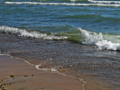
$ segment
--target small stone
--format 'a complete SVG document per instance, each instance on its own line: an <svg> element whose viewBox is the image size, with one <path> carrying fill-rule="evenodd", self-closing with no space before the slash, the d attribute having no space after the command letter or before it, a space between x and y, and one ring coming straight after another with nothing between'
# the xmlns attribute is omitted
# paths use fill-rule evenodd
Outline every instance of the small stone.
<svg viewBox="0 0 120 90"><path fill-rule="evenodd" d="M14 75L10 75L10 77L14 77Z"/></svg>
<svg viewBox="0 0 120 90"><path fill-rule="evenodd" d="M29 75L24 75L24 77L27 77Z"/></svg>

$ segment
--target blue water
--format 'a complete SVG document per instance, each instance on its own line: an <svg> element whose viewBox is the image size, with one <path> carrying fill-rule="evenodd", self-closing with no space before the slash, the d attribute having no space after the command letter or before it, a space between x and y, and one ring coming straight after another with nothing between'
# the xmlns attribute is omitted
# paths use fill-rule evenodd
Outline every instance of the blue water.
<svg viewBox="0 0 120 90"><path fill-rule="evenodd" d="M92 31L97 32L103 32L120 34L120 7L112 7L92 6L74 6L56 5L44 5L26 4L19 4L21 5L15 4L7 4L4 3L0 4L0 26L4 25L6 26L10 26L14 27L23 28L34 30L44 31L51 32L65 32L73 30L80 27L81 28ZM40 0L4 0L4 2L8 1L19 2L40 2ZM61 2L59 3L68 2L68 1L71 3L69 0L48 0L50 1L45 1L50 3L57 2ZM84 3L82 2L74 2L77 3ZM89 3L91 2L86 2ZM78 1L80 0L76 0Z"/></svg>

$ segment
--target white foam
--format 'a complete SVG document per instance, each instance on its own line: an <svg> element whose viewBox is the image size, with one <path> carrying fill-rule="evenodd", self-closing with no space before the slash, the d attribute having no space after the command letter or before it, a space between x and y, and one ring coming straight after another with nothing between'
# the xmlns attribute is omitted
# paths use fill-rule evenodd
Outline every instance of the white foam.
<svg viewBox="0 0 120 90"><path fill-rule="evenodd" d="M95 6L108 7L120 7L120 4L109 4L95 3L51 3L37 2L5 2L5 4L27 4L40 5L57 5L70 6Z"/></svg>
<svg viewBox="0 0 120 90"><path fill-rule="evenodd" d="M21 29L13 27L4 26L0 26L0 31L7 33L17 34L18 36L27 37L37 38L44 39L52 40L53 39L59 39L57 40L62 39L67 39L67 37L63 36L59 36L49 35L38 32L34 31L28 32L27 30L23 29Z"/></svg>
<svg viewBox="0 0 120 90"><path fill-rule="evenodd" d="M22 60L26 63L32 66L36 66L34 67L38 70L48 71L55 72L61 75L65 76L69 76L69 77L77 79L82 82L82 90L85 90L85 87L84 89L86 82L85 80L81 78L77 78L73 76L62 73L60 73L57 69L53 68L41 68L42 65L41 64L35 65L23 59L13 56L12 56L9 54L6 55L9 56L13 58L15 58L21 60Z"/></svg>
<svg viewBox="0 0 120 90"><path fill-rule="evenodd" d="M99 48L100 49L115 50L120 50L120 43L112 43L111 41L104 40L96 42L96 44Z"/></svg>
<svg viewBox="0 0 120 90"><path fill-rule="evenodd" d="M41 68L42 65L40 64L36 65L35 64L35 68L38 70L48 71L55 72L59 74L64 76L68 76L75 79L76 77L62 73L57 70L58 69L52 68ZM84 89L86 82L85 80L81 78L76 78L80 81L83 83L82 86L82 90L85 90L85 87Z"/></svg>
<svg viewBox="0 0 120 90"><path fill-rule="evenodd" d="M120 43L114 43L111 41L105 40L103 37L102 33L98 33L92 32L79 28L80 32L81 30L82 39L83 37L83 42L81 43L86 44L91 44L95 45L100 49L114 50L120 50Z"/></svg>
<svg viewBox="0 0 120 90"><path fill-rule="evenodd" d="M100 1L92 0L87 0L90 2L95 3L108 4L120 4L120 1L104 1L98 0Z"/></svg>
<svg viewBox="0 0 120 90"><path fill-rule="evenodd" d="M76 0L69 0L72 2L76 2Z"/></svg>
<svg viewBox="0 0 120 90"><path fill-rule="evenodd" d="M7 54L5 54L0 54L0 56L3 56Z"/></svg>
<svg viewBox="0 0 120 90"><path fill-rule="evenodd" d="M41 64L37 64L39 65L35 65L35 68L38 70L48 71L55 72L59 72L54 68L41 68Z"/></svg>
<svg viewBox="0 0 120 90"><path fill-rule="evenodd" d="M81 35L84 40L82 43L85 44L94 44L99 41L103 40L103 38L102 33L96 34L98 33L88 31L81 28L78 29L81 31Z"/></svg>

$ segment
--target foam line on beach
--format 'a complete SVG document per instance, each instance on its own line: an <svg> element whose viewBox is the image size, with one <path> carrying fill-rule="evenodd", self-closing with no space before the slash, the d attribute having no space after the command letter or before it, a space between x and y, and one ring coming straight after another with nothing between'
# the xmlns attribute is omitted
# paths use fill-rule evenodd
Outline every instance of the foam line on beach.
<svg viewBox="0 0 120 90"><path fill-rule="evenodd" d="M17 5L23 4L27 4L40 5L54 5L59 6L57 5L68 6L95 6L108 7L120 7L120 4L108 4L94 3L51 3L37 2L5 2L5 4L19 4Z"/></svg>
<svg viewBox="0 0 120 90"><path fill-rule="evenodd" d="M59 72L57 69L53 68L41 68L41 64L39 64L35 65L31 63L24 59L19 58L11 55L9 53L5 56L8 56L14 58L18 60L22 60L23 61L29 65L33 66L34 67L38 70L45 71L49 71L57 73L61 75L66 76L77 79L84 84L82 84L82 89L85 90L85 86L86 82L85 80L81 78L77 78L74 76L69 75Z"/></svg>
<svg viewBox="0 0 120 90"><path fill-rule="evenodd" d="M59 72L54 68L40 68L41 66L41 64L37 64L39 65L35 65L35 68L38 70L48 71L55 72Z"/></svg>
<svg viewBox="0 0 120 90"><path fill-rule="evenodd" d="M59 72L57 69L53 68L41 68L42 65L40 64L36 65L35 64L35 68L38 70L48 71L55 72L61 75L66 76L77 79L84 84L82 84L82 89L85 90L85 86L86 82L85 80L81 78L77 78L74 76L69 75Z"/></svg>

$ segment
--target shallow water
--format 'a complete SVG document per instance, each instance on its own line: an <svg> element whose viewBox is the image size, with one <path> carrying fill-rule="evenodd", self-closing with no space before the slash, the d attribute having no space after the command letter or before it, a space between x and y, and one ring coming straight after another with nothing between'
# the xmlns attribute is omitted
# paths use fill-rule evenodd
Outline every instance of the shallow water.
<svg viewBox="0 0 120 90"><path fill-rule="evenodd" d="M2 54L10 54L10 55L24 59L34 64L39 64L43 65L44 68L54 68L58 70L66 70L68 71L63 71L61 72L76 76L81 75L87 75L95 77L93 78L98 78L108 83L112 87L107 87L108 90L119 90L120 80L119 81L120 75L120 53L115 51L100 50L98 49L94 46L76 44L72 42L65 41L43 40L38 39L26 38L16 37L15 35L5 34L0 34L0 49Z"/></svg>

